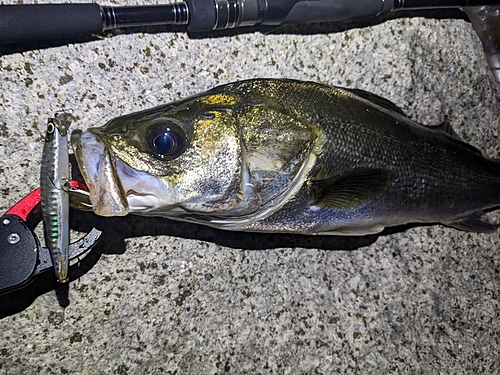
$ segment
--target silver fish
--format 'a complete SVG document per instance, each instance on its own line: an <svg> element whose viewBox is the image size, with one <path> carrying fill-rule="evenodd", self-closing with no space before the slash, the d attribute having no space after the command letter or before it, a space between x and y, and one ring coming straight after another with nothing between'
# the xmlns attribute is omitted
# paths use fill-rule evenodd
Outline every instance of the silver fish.
<svg viewBox="0 0 500 375"><path fill-rule="evenodd" d="M42 157L40 181L40 189L45 242L50 252L56 277L59 282L63 283L68 281L69 253L69 239L70 235L69 220L69 192L70 169L68 151L69 149L67 135L68 128L72 121L72 116L67 113L60 113L48 121L47 129Z"/></svg>
<svg viewBox="0 0 500 375"><path fill-rule="evenodd" d="M497 229L482 213L500 205L500 163L482 156L478 150L458 139L446 123L437 127L426 127L410 119L391 102L366 92L291 80L258 79L227 84L187 99L113 119L102 127L72 133L71 139L79 166L89 189L93 209L98 215L111 216L133 214L157 216L203 224L228 230L320 234L360 235L378 233L386 227L410 223L439 223L464 230L485 232Z"/></svg>

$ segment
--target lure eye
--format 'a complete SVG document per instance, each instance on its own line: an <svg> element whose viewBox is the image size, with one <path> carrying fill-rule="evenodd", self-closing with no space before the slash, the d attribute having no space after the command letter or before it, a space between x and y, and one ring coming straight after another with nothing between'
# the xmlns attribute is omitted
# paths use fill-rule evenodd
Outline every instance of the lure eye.
<svg viewBox="0 0 500 375"><path fill-rule="evenodd" d="M147 138L149 146L152 150L157 158L170 160L176 158L184 151L185 145L185 139L184 135L177 127L171 126L164 126L166 127L156 128L151 130L148 135Z"/></svg>
<svg viewBox="0 0 500 375"><path fill-rule="evenodd" d="M52 119L51 118L48 122L46 134L45 138L45 142L50 142L54 139L56 127Z"/></svg>

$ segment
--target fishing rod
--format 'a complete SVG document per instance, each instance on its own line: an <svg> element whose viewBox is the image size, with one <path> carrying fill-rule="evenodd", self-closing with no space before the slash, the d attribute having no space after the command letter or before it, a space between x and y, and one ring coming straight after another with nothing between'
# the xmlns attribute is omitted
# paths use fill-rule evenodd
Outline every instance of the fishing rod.
<svg viewBox="0 0 500 375"><path fill-rule="evenodd" d="M496 79L500 83L500 36L499 23L500 0L301 0L187 0L175 4L144 6L101 6L95 3L53 4L30 4L0 5L0 45L22 43L73 36L88 36L109 30L126 28L165 25L185 25L189 33L205 33L215 30L220 30L261 25L297 24L319 22L337 22L363 17L376 16L403 10L414 10L448 8L463 8L471 20L474 28L481 40L490 66Z"/></svg>
<svg viewBox="0 0 500 375"><path fill-rule="evenodd" d="M60 38L69 36L99 34L107 30L141 26L164 25L187 25L188 32L204 32L259 25L273 25L341 21L361 17L378 15L401 10L448 8L461 8L469 6L500 5L500 0L322 0L187 0L183 2L165 5L141 6L101 6L95 3L0 5L0 44L6 44Z"/></svg>

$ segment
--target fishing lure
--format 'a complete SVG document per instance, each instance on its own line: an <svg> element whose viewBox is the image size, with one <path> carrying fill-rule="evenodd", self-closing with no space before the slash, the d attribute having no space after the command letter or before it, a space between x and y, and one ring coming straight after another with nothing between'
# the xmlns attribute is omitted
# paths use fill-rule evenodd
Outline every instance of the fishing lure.
<svg viewBox="0 0 500 375"><path fill-rule="evenodd" d="M70 113L57 113L54 118L48 120L47 130L43 149L40 182L40 189L45 242L50 252L57 280L61 283L69 281L68 275L69 259L69 194L70 168L68 150L67 131L73 119Z"/></svg>

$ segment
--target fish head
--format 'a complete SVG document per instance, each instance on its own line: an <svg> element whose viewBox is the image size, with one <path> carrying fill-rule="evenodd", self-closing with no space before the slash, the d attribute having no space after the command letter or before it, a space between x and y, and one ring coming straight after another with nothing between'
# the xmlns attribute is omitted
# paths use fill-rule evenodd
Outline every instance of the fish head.
<svg viewBox="0 0 500 375"><path fill-rule="evenodd" d="M255 212L268 202L276 202L276 197L288 191L288 186L295 180L306 160L315 136L304 126L295 124L297 120L280 118L287 115L263 105L244 103L239 95L212 94L203 95L187 100L116 118L99 128L73 132L71 139L77 161L90 193L90 199L94 212L103 216L118 216L132 213L171 217L210 215L218 217L235 216Z"/></svg>
<svg viewBox="0 0 500 375"><path fill-rule="evenodd" d="M234 187L234 177L242 173L239 160L241 152L237 129L231 112L226 110L215 110L205 111L195 102L176 107L171 105L116 118L99 128L92 128L84 132L76 131L72 133L71 140L80 169L88 187L94 212L103 216L118 216L133 213L153 212L159 209L173 209L180 206L197 210L202 208L196 206L219 200L228 200L226 196Z"/></svg>

